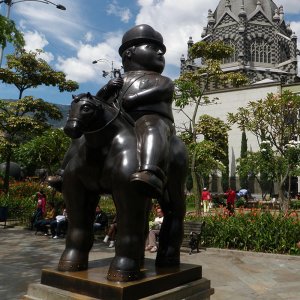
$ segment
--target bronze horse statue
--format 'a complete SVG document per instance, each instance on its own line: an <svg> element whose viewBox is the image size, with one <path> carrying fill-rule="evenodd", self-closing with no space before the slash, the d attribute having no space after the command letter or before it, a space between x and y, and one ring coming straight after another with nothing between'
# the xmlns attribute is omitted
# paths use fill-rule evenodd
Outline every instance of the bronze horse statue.
<svg viewBox="0 0 300 300"><path fill-rule="evenodd" d="M111 194L116 208L118 229L117 239L115 247L115 256L110 265L107 276L108 280L115 281L131 281L140 278L144 255L145 241L148 231L148 219L151 206L151 198L135 188L130 182L130 177L138 167L137 152L137 143L134 125L117 105L110 104L88 93L74 96L69 115L64 131L73 141L68 156L63 178L63 196L67 206L69 225L66 241L66 247L60 259L58 269L62 271L76 271L88 269L88 256L94 240L93 225L95 210L101 194ZM185 213L185 181L187 170L187 153L184 144L175 134L171 139L170 146L169 162L166 187L162 198L158 200L164 213L164 221L161 228L159 239L159 247L156 259L156 266L171 266L180 264L180 249L183 232L183 220Z"/></svg>

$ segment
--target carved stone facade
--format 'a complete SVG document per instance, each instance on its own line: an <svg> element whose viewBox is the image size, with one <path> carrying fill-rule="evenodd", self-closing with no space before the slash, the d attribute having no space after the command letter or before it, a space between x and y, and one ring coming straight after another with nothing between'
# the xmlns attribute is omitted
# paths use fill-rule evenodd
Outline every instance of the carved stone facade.
<svg viewBox="0 0 300 300"><path fill-rule="evenodd" d="M278 7L272 0L221 0L216 8L215 12L208 10L208 20L207 27L204 28L201 36L204 41L212 41L221 40L233 47L234 51L231 57L223 61L222 68L225 71L242 71L249 79L250 83L253 83L268 79L274 81L279 81L283 83L293 83L300 80L297 76L297 56L299 52L297 49L297 37L284 18L284 11L282 6ZM181 71L198 68L195 63L188 55L186 59L183 55L181 61ZM194 44L191 37L188 42L188 48Z"/></svg>

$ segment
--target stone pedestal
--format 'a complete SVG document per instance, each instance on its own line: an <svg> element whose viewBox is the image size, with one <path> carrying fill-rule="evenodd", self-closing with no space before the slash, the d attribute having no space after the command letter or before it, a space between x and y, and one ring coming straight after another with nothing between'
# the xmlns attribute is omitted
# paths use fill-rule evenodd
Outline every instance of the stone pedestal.
<svg viewBox="0 0 300 300"><path fill-rule="evenodd" d="M210 285L210 281L202 277L202 266L187 264L182 264L178 267L166 268L155 268L155 260L146 259L142 272L144 277L138 281L128 282L112 282L107 280L106 276L111 258L90 262L88 271L70 272L61 272L54 270L42 270L41 284L33 284L29 286L27 294L23 299L72 300L98 299L105 300L123 300L146 299L162 299L166 300L187 299L191 300L206 299L210 299L210 295L214 292Z"/></svg>

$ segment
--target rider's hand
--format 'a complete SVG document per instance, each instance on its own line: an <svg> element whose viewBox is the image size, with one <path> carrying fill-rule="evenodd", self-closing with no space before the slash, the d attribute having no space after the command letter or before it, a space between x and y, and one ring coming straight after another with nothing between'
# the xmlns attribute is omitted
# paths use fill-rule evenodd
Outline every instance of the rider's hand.
<svg viewBox="0 0 300 300"><path fill-rule="evenodd" d="M110 80L107 84L107 92L112 93L113 93L121 89L123 85L124 81L123 82L123 78L119 77L115 78L114 78Z"/></svg>

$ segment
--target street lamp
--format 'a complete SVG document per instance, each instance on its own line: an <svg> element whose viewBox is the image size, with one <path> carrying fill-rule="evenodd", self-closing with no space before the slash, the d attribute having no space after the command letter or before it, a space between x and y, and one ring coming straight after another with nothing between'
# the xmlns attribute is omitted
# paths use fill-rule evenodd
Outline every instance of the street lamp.
<svg viewBox="0 0 300 300"><path fill-rule="evenodd" d="M111 70L109 71L102 70L102 76L105 78L109 75L112 80L112 78L121 77L121 71L120 69L114 68L114 63L112 60L111 63L106 59L100 58L100 59L92 61L93 64L97 64L99 62L104 62L108 64L111 68ZM123 67L124 66L120 67L123 68Z"/></svg>
<svg viewBox="0 0 300 300"><path fill-rule="evenodd" d="M60 4L57 4L53 2L46 0L15 0L17 1L11 0L0 0L0 4L4 3L7 5L6 18L9 19L10 17L10 10L12 6L12 5L23 2L38 2L46 4L50 4L54 6L58 9L62 10L66 10L66 7ZM2 63L4 47L1 47L0 50L0 68L2 64Z"/></svg>

